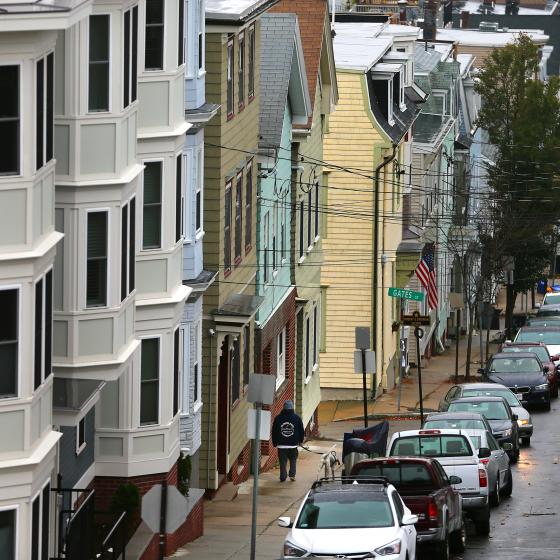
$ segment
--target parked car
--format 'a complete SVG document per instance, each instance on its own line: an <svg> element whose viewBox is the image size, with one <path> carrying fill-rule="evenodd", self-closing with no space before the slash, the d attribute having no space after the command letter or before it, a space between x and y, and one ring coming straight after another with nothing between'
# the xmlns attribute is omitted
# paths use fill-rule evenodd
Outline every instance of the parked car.
<svg viewBox="0 0 560 560"><path fill-rule="evenodd" d="M520 452L519 443L519 430L517 422L518 418L512 411L511 408L503 397L479 396L481 397L462 397L451 402L449 408L449 412L475 412L484 415L488 420L492 428L492 433L497 439L500 445L507 443L512 443L512 449L507 451L511 461L515 463L518 460Z"/></svg>
<svg viewBox="0 0 560 560"><path fill-rule="evenodd" d="M544 313L527 319L526 326L537 327L560 327L560 306L558 312L554 312L554 314Z"/></svg>
<svg viewBox="0 0 560 560"><path fill-rule="evenodd" d="M511 389L525 405L542 405L546 410L550 410L550 401L551 397L549 385L549 369L543 365L535 354L528 352L526 353L503 353L495 354L489 361L486 368L480 372L490 381L501 384Z"/></svg>
<svg viewBox="0 0 560 560"><path fill-rule="evenodd" d="M552 305L560 305L560 293L551 292L547 292L544 296L541 306L542 307L544 307Z"/></svg>
<svg viewBox="0 0 560 560"><path fill-rule="evenodd" d="M546 345L551 355L560 355L560 327L553 327L549 326L545 327L532 326L528 327L522 327L518 332L514 340L515 343L528 342L541 342Z"/></svg>
<svg viewBox="0 0 560 560"><path fill-rule="evenodd" d="M512 411L517 417L517 421L520 439L524 444L529 445L531 437L533 433L533 422L530 414L523 406L516 395L510 389L503 385L496 383L474 383L455 386L459 388L459 393L455 392L456 398L478 396L486 396L503 397L509 405ZM488 431L493 432L490 427ZM453 387L448 394L453 390Z"/></svg>
<svg viewBox="0 0 560 560"><path fill-rule="evenodd" d="M407 457L411 456L428 457L437 459L449 477L456 476L462 481L453 485L461 493L463 509L466 515L473 520L477 533L483 535L488 535L490 530L490 517L488 475L486 467L479 463L479 459L488 457L492 454L489 449L480 449L477 454L468 435L460 430L446 429L439 430L427 429L397 432L393 435L388 446L387 455L393 457Z"/></svg>
<svg viewBox="0 0 560 560"><path fill-rule="evenodd" d="M355 464L349 476L358 478L385 477L394 486L410 511L418 516L419 521L416 525L418 543L434 545L435 558L439 560L448 560L451 552L463 552L465 548L466 534L460 494L451 484L461 484L460 478L453 476L449 478L443 468L436 459L425 457L405 457L401 458L379 458L363 460Z"/></svg>
<svg viewBox="0 0 560 560"><path fill-rule="evenodd" d="M355 484L346 484L341 480L330 480L322 479L315 482L305 497L292 524L290 517L279 517L278 526L291 529L284 542L282 556L283 560L306 557L351 558L368 557L385 557L396 560L416 560L416 532L415 525L419 520L403 502L396 489L384 479L373 479Z"/></svg>
<svg viewBox="0 0 560 560"><path fill-rule="evenodd" d="M549 368L547 373L551 395L553 398L557 398L558 394L560 379L560 366L556 366L556 362L560 362L560 355L551 356L548 349L544 343L529 342L525 343L513 343L507 342L502 346L501 353L532 352L538 357L544 367Z"/></svg>
<svg viewBox="0 0 560 560"><path fill-rule="evenodd" d="M424 429L439 429L443 428L460 429L480 429L493 431L486 417L478 413L458 412L442 412L440 413L433 413L428 416L423 426ZM462 386L455 386L460 388Z"/></svg>

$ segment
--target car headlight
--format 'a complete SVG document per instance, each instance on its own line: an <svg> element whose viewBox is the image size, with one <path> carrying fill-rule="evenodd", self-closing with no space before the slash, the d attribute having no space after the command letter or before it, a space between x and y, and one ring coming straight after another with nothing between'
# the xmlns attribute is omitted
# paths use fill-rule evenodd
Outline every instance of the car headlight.
<svg viewBox="0 0 560 560"><path fill-rule="evenodd" d="M306 550L299 547L288 541L284 543L283 553L284 557L303 557L307 552Z"/></svg>
<svg viewBox="0 0 560 560"><path fill-rule="evenodd" d="M529 424L529 421L526 419L518 419L518 421L517 421L519 426L524 426Z"/></svg>
<svg viewBox="0 0 560 560"><path fill-rule="evenodd" d="M535 388L535 390L540 391L544 391L548 389L548 384L540 384L542 385L537 385Z"/></svg>
<svg viewBox="0 0 560 560"><path fill-rule="evenodd" d="M401 541L402 540L398 539L373 551L376 552L375 553L382 556L389 555L400 554L401 548Z"/></svg>
<svg viewBox="0 0 560 560"><path fill-rule="evenodd" d="M512 430L511 428L503 431L502 437L506 437L511 436L512 432Z"/></svg>

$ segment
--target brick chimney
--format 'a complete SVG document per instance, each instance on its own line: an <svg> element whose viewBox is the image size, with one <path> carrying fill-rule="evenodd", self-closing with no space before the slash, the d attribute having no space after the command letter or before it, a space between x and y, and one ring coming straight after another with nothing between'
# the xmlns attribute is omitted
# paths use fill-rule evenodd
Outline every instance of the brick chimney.
<svg viewBox="0 0 560 560"><path fill-rule="evenodd" d="M434 0L426 0L424 7L424 15L423 38L424 41L435 41L437 32L437 15L438 3Z"/></svg>
<svg viewBox="0 0 560 560"><path fill-rule="evenodd" d="M460 25L461 29L467 29L469 26L469 22L470 12L468 11L461 11L460 18Z"/></svg>

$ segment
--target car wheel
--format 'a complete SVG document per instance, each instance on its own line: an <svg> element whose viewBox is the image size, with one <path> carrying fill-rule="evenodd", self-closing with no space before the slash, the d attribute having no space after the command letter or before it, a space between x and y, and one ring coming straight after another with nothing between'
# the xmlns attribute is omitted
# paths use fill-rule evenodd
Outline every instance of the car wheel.
<svg viewBox="0 0 560 560"><path fill-rule="evenodd" d="M503 488L501 494L502 492L502 496L507 497L511 496L513 488L513 479L511 469L509 469L507 475L507 482Z"/></svg>
<svg viewBox="0 0 560 560"><path fill-rule="evenodd" d="M549 401L545 403L543 408L544 408L545 411L549 411L551 410L551 406L550 399Z"/></svg>
<svg viewBox="0 0 560 560"><path fill-rule="evenodd" d="M498 506L500 503L500 494L499 481L496 481L496 484L494 490L490 495L490 505L494 507Z"/></svg>
<svg viewBox="0 0 560 560"><path fill-rule="evenodd" d="M509 453L510 462L512 463L516 463L518 462L519 454L519 449L517 448L512 451L510 455Z"/></svg>
<svg viewBox="0 0 560 560"><path fill-rule="evenodd" d="M452 552L456 553L460 553L465 551L466 547L466 539L467 537L465 523L464 519L461 519L461 528L455 531L450 534L450 545Z"/></svg>
<svg viewBox="0 0 560 560"><path fill-rule="evenodd" d="M449 536L447 536L445 541L435 544L435 551L434 557L438 560L449 560L451 556L450 547Z"/></svg>
<svg viewBox="0 0 560 560"><path fill-rule="evenodd" d="M527 437L525 437L521 438L522 444L526 446L530 446L531 437L529 436Z"/></svg>

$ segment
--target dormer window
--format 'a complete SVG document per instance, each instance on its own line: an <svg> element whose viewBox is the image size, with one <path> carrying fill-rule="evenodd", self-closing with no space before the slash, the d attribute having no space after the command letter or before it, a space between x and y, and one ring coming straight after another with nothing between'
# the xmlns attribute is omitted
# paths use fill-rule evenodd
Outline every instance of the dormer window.
<svg viewBox="0 0 560 560"><path fill-rule="evenodd" d="M395 106L403 110L407 107L404 104L404 77L402 64L384 63L378 63L371 70L372 87L380 109L383 115L387 120L390 126L394 125L393 111Z"/></svg>

